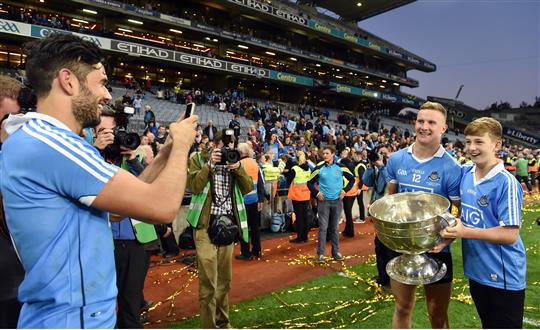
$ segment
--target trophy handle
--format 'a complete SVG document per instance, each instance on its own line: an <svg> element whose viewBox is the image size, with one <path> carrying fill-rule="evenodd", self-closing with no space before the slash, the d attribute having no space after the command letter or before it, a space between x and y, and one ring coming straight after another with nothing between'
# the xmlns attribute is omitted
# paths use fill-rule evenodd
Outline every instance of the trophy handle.
<svg viewBox="0 0 540 330"><path fill-rule="evenodd" d="M456 225L456 221L454 216L451 213L447 212L446 212L441 215L440 214L441 219L447 224L441 229L443 229L447 227L452 227Z"/></svg>

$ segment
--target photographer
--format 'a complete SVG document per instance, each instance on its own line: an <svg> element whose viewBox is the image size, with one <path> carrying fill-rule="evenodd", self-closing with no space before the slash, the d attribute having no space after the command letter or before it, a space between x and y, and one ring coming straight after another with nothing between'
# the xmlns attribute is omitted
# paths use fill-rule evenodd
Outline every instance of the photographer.
<svg viewBox="0 0 540 330"><path fill-rule="evenodd" d="M207 148L200 152L196 152L190 157L187 184L188 189L192 192L192 199L188 216L188 221L195 230L194 235L199 273L199 299L201 322L201 328L230 328L228 296L232 274L232 263L233 243L240 235L244 242L248 242L248 225L243 195L249 193L252 189L253 181L241 165L239 153L234 148L234 134L231 129L217 134L214 140L215 149Z"/></svg>
<svg viewBox="0 0 540 330"><path fill-rule="evenodd" d="M116 283L118 290L118 310L116 327L121 329L128 328L142 328L139 314L139 310L144 301L143 294L144 283L149 264L149 259L142 244L138 242L132 225L131 218L127 217L111 223L111 227L114 241L114 248L116 272ZM100 152L106 161L122 168L137 177L145 169L141 163L141 157L137 157L134 150L138 147L135 140L128 151L125 146L119 146L116 142L122 142L115 138L114 131L118 134L116 117L124 115L105 106L101 111L101 122L96 128L98 135L97 143L102 147L101 141L106 141Z"/></svg>
<svg viewBox="0 0 540 330"><path fill-rule="evenodd" d="M106 87L108 82L101 50L94 44L73 35L52 34L48 37L27 43L26 73L37 98L37 111L6 120L6 130L10 136L3 145L0 169L2 179L0 183L8 226L25 271L25 276L19 288L18 298L23 305L17 326L23 328L113 328L116 323L116 300L117 292L114 253L111 242L108 212L156 223L171 223L180 205L185 188L188 153L195 135L196 116L171 124L170 131L172 142L138 178L126 171L104 161L100 154L81 137L83 127L95 127L100 121L98 105L110 102L111 96ZM147 204L140 203L140 196L145 196ZM29 155L37 161L28 161Z"/></svg>
<svg viewBox="0 0 540 330"><path fill-rule="evenodd" d="M387 160L386 156L378 154L378 150L371 150L368 154L369 163L362 177L363 183L368 187L373 189L368 207L374 202L387 194L387 181L386 164ZM374 280L386 291L390 291L390 279L386 271L386 264L392 255L391 251L375 236L374 242L375 248L377 270L378 274ZM382 149L382 147L377 149Z"/></svg>

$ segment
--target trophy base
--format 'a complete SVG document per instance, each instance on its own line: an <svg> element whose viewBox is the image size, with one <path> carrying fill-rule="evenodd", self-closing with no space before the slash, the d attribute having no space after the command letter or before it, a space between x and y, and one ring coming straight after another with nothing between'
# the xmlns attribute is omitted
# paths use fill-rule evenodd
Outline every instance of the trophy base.
<svg viewBox="0 0 540 330"><path fill-rule="evenodd" d="M447 267L443 262L435 260L424 254L403 254L403 255L396 257L389 261L386 267L386 270L389 276L394 280L401 283L411 285L421 285L430 284L438 281L446 275Z"/></svg>

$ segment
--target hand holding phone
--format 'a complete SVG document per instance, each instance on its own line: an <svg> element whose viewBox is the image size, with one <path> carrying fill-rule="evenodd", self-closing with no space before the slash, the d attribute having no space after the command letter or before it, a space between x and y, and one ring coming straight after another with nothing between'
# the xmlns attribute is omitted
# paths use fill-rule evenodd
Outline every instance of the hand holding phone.
<svg viewBox="0 0 540 330"><path fill-rule="evenodd" d="M195 103L189 103L186 105L186 109L184 117L185 118L191 117L190 116L195 114Z"/></svg>

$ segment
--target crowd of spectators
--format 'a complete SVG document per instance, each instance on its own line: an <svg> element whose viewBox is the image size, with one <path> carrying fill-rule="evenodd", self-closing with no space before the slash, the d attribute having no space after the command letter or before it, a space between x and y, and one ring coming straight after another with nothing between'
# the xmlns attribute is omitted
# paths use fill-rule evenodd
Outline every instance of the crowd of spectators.
<svg viewBox="0 0 540 330"><path fill-rule="evenodd" d="M161 39L151 33L144 33L132 32L135 38L130 37L129 35L116 33L103 28L99 21L92 22L87 25L78 22L71 17L14 6L6 6L5 12L0 13L0 17L7 19L81 33L114 38L129 41L133 41L149 45L185 51L195 54L234 61L290 73L318 77L320 76L313 70L302 69L297 66L264 58L254 59L250 56L245 56L238 54L233 58L229 56L220 56L217 47L197 48L192 42L178 38ZM334 49L325 49L324 45L311 43L307 38L288 31L281 33L267 33L262 30L242 24L237 24L225 19L220 19L218 14L215 19L202 15L189 17L193 19L198 19L228 31L239 33L247 37L254 37L292 47L305 50L347 63L359 65L368 72L385 76L396 75L406 79L405 73L389 65L384 65L378 62L372 61L359 54L352 54L350 49L343 50L343 54Z"/></svg>

